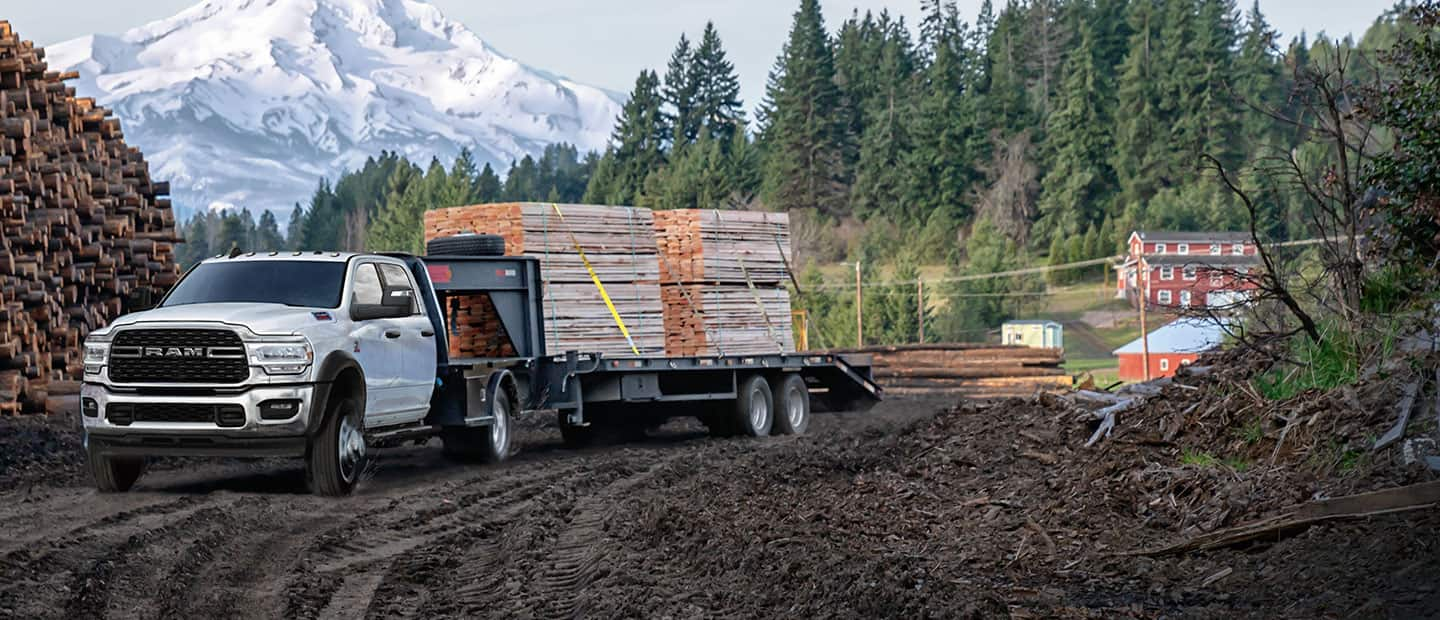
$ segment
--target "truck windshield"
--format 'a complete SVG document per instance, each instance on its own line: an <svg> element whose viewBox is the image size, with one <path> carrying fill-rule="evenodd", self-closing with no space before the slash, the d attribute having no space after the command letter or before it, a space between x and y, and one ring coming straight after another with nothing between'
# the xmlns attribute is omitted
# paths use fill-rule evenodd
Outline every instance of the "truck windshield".
<svg viewBox="0 0 1440 620"><path fill-rule="evenodd" d="M196 267L176 285L161 306L167 307L203 303L270 303L302 307L335 308L339 306L347 263L334 261L254 260L248 261L204 263Z"/></svg>

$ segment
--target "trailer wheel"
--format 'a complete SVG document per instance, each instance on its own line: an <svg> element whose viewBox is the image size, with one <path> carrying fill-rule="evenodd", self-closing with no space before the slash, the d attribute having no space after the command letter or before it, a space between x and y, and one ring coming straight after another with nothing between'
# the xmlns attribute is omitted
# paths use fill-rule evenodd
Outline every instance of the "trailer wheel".
<svg viewBox="0 0 1440 620"><path fill-rule="evenodd" d="M774 403L770 386L762 375L750 375L743 382L733 409L732 423L737 430L737 434L755 437L767 436L770 432L774 421Z"/></svg>
<svg viewBox="0 0 1440 620"><path fill-rule="evenodd" d="M453 427L442 429L441 436L445 456L459 462L480 462L492 464L502 462L508 458L510 451L511 425L514 419L515 409L513 400L508 389L500 389L494 394L491 412L494 418L490 425L476 428Z"/></svg>
<svg viewBox="0 0 1440 620"><path fill-rule="evenodd" d="M803 434L808 426L810 415L810 406L809 391L801 375L792 373L784 375L772 395L775 410L773 432L780 435L794 435Z"/></svg>
<svg viewBox="0 0 1440 620"><path fill-rule="evenodd" d="M143 457L119 457L102 455L91 449L86 456L92 473L97 490L103 493L128 492L143 474L145 469L145 461Z"/></svg>
<svg viewBox="0 0 1440 620"><path fill-rule="evenodd" d="M505 239L499 235L469 233L431 239L426 245L426 254L431 256L440 255L471 256L503 256L505 252Z"/></svg>
<svg viewBox="0 0 1440 620"><path fill-rule="evenodd" d="M307 475L312 491L320 495L331 496L346 495L352 491L359 478L367 460L365 439L363 433L363 409L355 395L347 395L332 403L319 434L311 440L306 459Z"/></svg>

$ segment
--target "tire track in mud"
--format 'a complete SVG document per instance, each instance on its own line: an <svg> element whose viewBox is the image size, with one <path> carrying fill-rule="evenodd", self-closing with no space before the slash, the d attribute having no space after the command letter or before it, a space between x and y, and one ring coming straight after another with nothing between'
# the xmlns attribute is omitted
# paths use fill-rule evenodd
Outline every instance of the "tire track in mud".
<svg viewBox="0 0 1440 620"><path fill-rule="evenodd" d="M147 588L128 588L135 577L155 572L158 567L146 561L154 551L163 551L169 547L153 543L183 538L197 540L203 538L228 521L235 512L219 505L212 505L193 512L188 516L127 537L122 541L107 548L97 556L84 558L72 558L79 564L71 572L68 588L53 592L69 594L65 601L55 601L51 608L63 606L65 618L108 616L112 604L122 609L129 609L131 601L112 601L112 594L117 590L133 590L144 594Z"/></svg>
<svg viewBox="0 0 1440 620"><path fill-rule="evenodd" d="M413 615L421 617L474 617L478 615L498 616L514 605L513 590L535 580L529 574L538 572L543 560L530 557L548 554L556 539L549 534L565 527L564 519L574 512L578 499L634 477L642 468L632 463L641 458L647 465L680 457L671 445L661 449L624 449L614 452L577 454L581 466L548 475L550 484L538 488L526 498L519 501L492 502L473 511L471 522L395 559L375 589L365 614L370 617ZM542 540L527 539L528 534L539 532Z"/></svg>
<svg viewBox="0 0 1440 620"><path fill-rule="evenodd" d="M396 559L445 537L452 536L470 522L498 506L524 506L546 490L553 479L572 475L585 467L582 460L551 461L552 466L529 470L514 465L501 469L484 470L483 476L438 488L416 490L383 506L356 515L320 534L306 550L286 586L286 614L290 616L351 618L362 615ZM450 494L464 491L451 499Z"/></svg>
<svg viewBox="0 0 1440 620"><path fill-rule="evenodd" d="M618 501L635 488L647 482L658 472L679 458L680 454L673 454L664 460L654 463L644 470L617 480L595 494L579 500L566 517L569 526L562 531L555 544L551 561L540 576L535 601L542 617L569 619L586 616L584 606L587 599L582 596L593 578L606 553L604 526L618 511ZM462 601L466 594L479 594L483 592L460 590Z"/></svg>

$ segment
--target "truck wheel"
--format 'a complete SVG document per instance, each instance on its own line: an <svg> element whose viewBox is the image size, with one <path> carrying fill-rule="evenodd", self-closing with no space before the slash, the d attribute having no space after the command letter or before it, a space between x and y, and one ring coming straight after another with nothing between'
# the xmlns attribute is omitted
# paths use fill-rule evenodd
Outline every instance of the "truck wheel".
<svg viewBox="0 0 1440 620"><path fill-rule="evenodd" d="M773 402L771 388L762 375L750 375L742 384L733 409L732 422L740 435L755 437L761 437L769 434L773 424Z"/></svg>
<svg viewBox="0 0 1440 620"><path fill-rule="evenodd" d="M793 373L784 375L772 395L775 412L773 430L776 435L794 435L803 434L808 426L810 414L809 390L801 376Z"/></svg>
<svg viewBox="0 0 1440 620"><path fill-rule="evenodd" d="M441 436L444 453L447 457L460 462L480 462L492 464L502 462L508 458L510 451L511 425L515 416L514 403L508 390L500 389L493 395L492 412L494 418L490 425L482 427L466 428L457 427L442 429Z"/></svg>
<svg viewBox="0 0 1440 620"><path fill-rule="evenodd" d="M563 411L557 414L557 421L561 434L563 443L567 448L576 449L588 447L595 443L595 434L596 427L592 424L588 426L581 426L568 423L568 413Z"/></svg>
<svg viewBox="0 0 1440 620"><path fill-rule="evenodd" d="M469 233L433 239L426 244L426 255L483 256L503 256L505 252L505 239L498 235Z"/></svg>
<svg viewBox="0 0 1440 620"><path fill-rule="evenodd" d="M92 473L97 490L104 493L128 492L145 471L145 461L143 457L118 457L101 455L91 450L87 456L88 463Z"/></svg>
<svg viewBox="0 0 1440 620"><path fill-rule="evenodd" d="M319 434L311 440L307 456L307 475L313 492L327 496L339 496L348 494L352 491L366 463L366 447L363 431L363 410L355 396L345 396L334 403L327 415Z"/></svg>

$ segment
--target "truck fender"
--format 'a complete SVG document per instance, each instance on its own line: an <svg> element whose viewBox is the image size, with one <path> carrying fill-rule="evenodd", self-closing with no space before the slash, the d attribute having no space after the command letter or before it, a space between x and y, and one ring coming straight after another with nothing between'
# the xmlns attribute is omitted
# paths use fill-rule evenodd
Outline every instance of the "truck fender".
<svg viewBox="0 0 1440 620"><path fill-rule="evenodd" d="M499 370L491 375L487 381L486 394L497 394L500 389L507 390L511 400L514 404L517 413L525 409L527 404L520 400L516 379L509 370ZM494 416L493 406L494 408L495 398L486 398L485 415Z"/></svg>
<svg viewBox="0 0 1440 620"><path fill-rule="evenodd" d="M317 433L323 423L329 400L336 389L356 389L363 408L366 396L366 387L363 369L358 362L348 352L336 350L329 353L316 368L313 402L307 425L307 436L312 436Z"/></svg>

